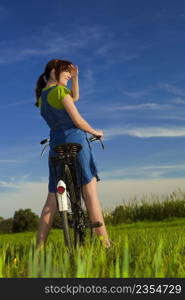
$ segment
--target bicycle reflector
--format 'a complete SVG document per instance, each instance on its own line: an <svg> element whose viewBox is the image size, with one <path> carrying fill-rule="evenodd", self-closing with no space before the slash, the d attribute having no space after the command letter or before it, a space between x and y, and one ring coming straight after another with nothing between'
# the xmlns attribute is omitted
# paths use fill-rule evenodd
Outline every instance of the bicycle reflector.
<svg viewBox="0 0 185 300"><path fill-rule="evenodd" d="M64 193L65 189L63 186L58 186L57 189L58 193L60 193L60 194Z"/></svg>

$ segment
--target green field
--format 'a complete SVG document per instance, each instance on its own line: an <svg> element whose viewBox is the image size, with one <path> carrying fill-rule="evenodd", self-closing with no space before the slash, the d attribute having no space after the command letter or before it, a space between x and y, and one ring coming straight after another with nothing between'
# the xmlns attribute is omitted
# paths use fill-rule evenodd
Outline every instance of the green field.
<svg viewBox="0 0 185 300"><path fill-rule="evenodd" d="M92 242L88 237L85 246L84 246L70 253L64 246L63 237L61 230L52 230L49 235L47 246L39 252L35 250L35 233L31 232L12 234L4 234L0 235L0 277L9 278L14 277L18 278L35 277L54 277L69 278L73 277L78 278L90 277L95 278L140 278L171 277L181 278L185 277L185 218L179 218L169 222L140 222L129 224L122 224L115 226L108 226L109 235L113 243L112 248L108 250L103 248L100 241L95 237Z"/></svg>

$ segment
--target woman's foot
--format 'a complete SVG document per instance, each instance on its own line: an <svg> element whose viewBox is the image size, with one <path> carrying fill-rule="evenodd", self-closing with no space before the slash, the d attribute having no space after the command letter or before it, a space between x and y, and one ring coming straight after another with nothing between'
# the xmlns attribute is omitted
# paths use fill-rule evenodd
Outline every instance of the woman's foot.
<svg viewBox="0 0 185 300"><path fill-rule="evenodd" d="M111 247L111 243L109 239L106 241L106 247L107 249Z"/></svg>
<svg viewBox="0 0 185 300"><path fill-rule="evenodd" d="M43 250L45 246L45 245L44 241L39 241L41 242L37 242L36 246L36 250Z"/></svg>
<svg viewBox="0 0 185 300"><path fill-rule="evenodd" d="M102 243L105 248L110 248L111 246L110 239L106 239L108 238L104 239L106 238L102 236L104 235L100 235L100 237L99 237Z"/></svg>

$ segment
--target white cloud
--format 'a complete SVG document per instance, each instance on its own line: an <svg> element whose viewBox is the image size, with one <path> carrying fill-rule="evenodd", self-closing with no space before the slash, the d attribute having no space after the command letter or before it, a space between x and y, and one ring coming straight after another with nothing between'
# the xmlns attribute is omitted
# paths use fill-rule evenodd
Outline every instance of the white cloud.
<svg viewBox="0 0 185 300"><path fill-rule="evenodd" d="M47 193L47 184L43 182L24 182L24 184L20 182L20 188L16 191L8 192L4 193L0 193L0 207L1 205L0 212L1 216L5 217L9 217L14 215L15 210L21 209L32 208L30 209L40 215L41 209L46 199Z"/></svg>
<svg viewBox="0 0 185 300"><path fill-rule="evenodd" d="M145 89L147 90L137 91L132 91L132 92L124 90L122 91L123 95L125 95L132 98L141 98L147 95L148 95L149 91L149 89Z"/></svg>
<svg viewBox="0 0 185 300"><path fill-rule="evenodd" d="M89 100L87 96L93 93L96 93L96 91L94 87L95 85L95 80L94 73L92 69L87 69L84 76L83 77L81 84L80 91L80 99L83 99L83 101L82 107L85 105L83 104L89 102Z"/></svg>
<svg viewBox="0 0 185 300"><path fill-rule="evenodd" d="M36 56L61 55L62 52L64 60L66 55L68 56L77 49L82 49L87 46L91 43L97 42L103 38L105 29L100 26L87 26L86 28L78 26L76 30L71 33L66 33L61 35L61 33L54 30L48 23L47 29L45 28L38 29L37 34L33 33L33 36L18 38L14 40L8 40L4 41L1 45L0 52L0 64L5 64L13 62L21 61Z"/></svg>
<svg viewBox="0 0 185 300"><path fill-rule="evenodd" d="M164 120L174 120L181 121L185 120L185 114L184 116L182 110L180 113L183 115L177 114L176 115L174 111L173 114L170 115L169 113L165 115L162 114L152 115L152 117L150 116L146 116L145 118L153 119Z"/></svg>
<svg viewBox="0 0 185 300"><path fill-rule="evenodd" d="M99 106L98 105L98 110L96 110L95 106L89 107L88 111L84 111L84 116L87 118L102 118L102 114L106 120L106 118L110 119L110 114L108 113L111 113L111 119L115 118L118 119L116 120L130 117L133 117L133 114L138 117L142 116L143 119L149 119L147 118L154 119L169 119L178 119L180 120L185 118L185 117L177 115L174 115L175 111L175 105L169 104L161 104L153 102L149 102L138 104L129 105L125 104L119 104L115 102L117 101L113 101L115 105ZM82 112L84 109L84 107L82 107ZM182 113L182 110L178 113ZM150 112L151 111L150 115L148 112Z"/></svg>
<svg viewBox="0 0 185 300"><path fill-rule="evenodd" d="M149 195L154 194L161 196L169 194L179 189L185 191L184 186L185 188L185 178L181 178L173 179L175 178L167 179L163 179L139 179L131 180L133 179L127 180L105 180L98 184L99 199L100 197L102 204L103 208L113 208L117 205L122 203L123 200L127 201L135 197L136 197L138 201L145 195L151 196Z"/></svg>
<svg viewBox="0 0 185 300"><path fill-rule="evenodd" d="M127 62L136 59L138 56L138 54L128 49L128 47L123 47L119 40L112 40L111 36L110 38L103 43L97 48L96 53L98 56L102 56L105 60L106 59L108 64L112 64L116 63ZM112 53L116 53L116 56L112 55Z"/></svg>
<svg viewBox="0 0 185 300"><path fill-rule="evenodd" d="M178 97L174 99L170 102L172 102L176 104L183 104L184 106L185 102L185 98Z"/></svg>
<svg viewBox="0 0 185 300"><path fill-rule="evenodd" d="M28 99L20 101L14 102L13 102L14 100L14 98L12 102L12 98L11 100L7 100L6 104L5 105L1 105L0 108L3 109L9 109L11 107L15 107L20 106L22 107L24 105L29 105L30 107L30 104L33 104L33 99L29 100Z"/></svg>
<svg viewBox="0 0 185 300"><path fill-rule="evenodd" d="M25 182L28 178L31 175L29 174L25 174L18 178L15 176L10 177L10 179L5 181L3 180L0 181L0 188L13 189L20 189L24 187Z"/></svg>
<svg viewBox="0 0 185 300"><path fill-rule="evenodd" d="M21 163L24 161L16 160L8 159L4 159L2 160L1 158L0 163L1 164L13 164L11 163L15 164L17 163Z"/></svg>
<svg viewBox="0 0 185 300"><path fill-rule="evenodd" d="M112 179L129 178L154 178L158 179L162 176L166 176L169 174L180 171L185 170L185 164L178 164L174 165L155 165L145 166L131 167L127 168L125 167L122 169L118 169L102 172L100 172L100 177L108 180Z"/></svg>
<svg viewBox="0 0 185 300"><path fill-rule="evenodd" d="M17 189L22 188L22 185L14 184L10 182L10 183L6 181L0 181L0 188L13 188Z"/></svg>
<svg viewBox="0 0 185 300"><path fill-rule="evenodd" d="M34 146L30 145L30 148L23 145L23 147L19 149L19 147L15 147L14 149L10 149L9 145L7 145L7 149L5 148L1 150L1 156L6 158L0 160L1 172L1 174L0 181L2 177L3 176L7 174L11 174L13 170L13 172L18 174L22 174L23 172L23 168L29 169L30 171L31 165L28 166L28 163L35 164L33 163L39 162L41 163L40 155L41 151L41 149L38 144L38 146ZM30 150L34 149L33 150L33 151Z"/></svg>
<svg viewBox="0 0 185 300"><path fill-rule="evenodd" d="M111 139L116 136L132 136L142 138L146 138L165 137L184 137L185 135L185 127L175 127L171 128L155 127L144 127L142 128L118 128L104 129L105 136L104 134L104 136L106 140Z"/></svg>
<svg viewBox="0 0 185 300"><path fill-rule="evenodd" d="M158 165L146 166L145 166L141 168L145 170L156 169L173 169L177 170L181 169L185 170L185 164L178 164L174 165L160 165L156 166Z"/></svg>
<svg viewBox="0 0 185 300"><path fill-rule="evenodd" d="M161 87L170 93L175 94L175 95L184 97L185 95L185 90L182 89L177 87L176 86L171 84L165 83L166 84L161 84Z"/></svg>
<svg viewBox="0 0 185 300"><path fill-rule="evenodd" d="M137 180L103 180L98 183L98 192L100 201L103 209L113 209L116 205L121 204L123 200L128 200L136 196L138 200L144 195L154 193L159 195L166 194L170 193L179 188L184 190L185 182L185 178L173 179L159 179ZM31 210L40 215L43 206L46 200L47 194L47 182L24 182L24 188L12 193L0 193L0 215L5 218L10 217L14 215L15 210L22 209L31 208Z"/></svg>
<svg viewBox="0 0 185 300"><path fill-rule="evenodd" d="M173 108L173 106L172 105L164 104L160 104L152 102L147 102L149 103L144 103L133 105L119 105L109 106L102 108L102 111L135 111L142 110L140 111L149 110L164 110Z"/></svg>

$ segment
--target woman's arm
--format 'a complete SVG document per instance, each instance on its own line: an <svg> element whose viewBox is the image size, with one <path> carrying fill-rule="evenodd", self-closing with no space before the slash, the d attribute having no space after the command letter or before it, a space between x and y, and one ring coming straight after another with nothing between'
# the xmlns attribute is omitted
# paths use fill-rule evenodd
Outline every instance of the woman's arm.
<svg viewBox="0 0 185 300"><path fill-rule="evenodd" d="M79 97L79 89L78 74L78 66L71 65L70 69L71 69L72 86L71 91L71 95L74 101L78 101Z"/></svg>
<svg viewBox="0 0 185 300"><path fill-rule="evenodd" d="M85 131L91 134L99 136L99 135L103 136L103 134L101 131L97 131L90 126L86 120L82 118L82 117L78 111L73 101L73 98L68 94L63 100L63 102L62 102L66 110L76 127L80 128L80 129Z"/></svg>
<svg viewBox="0 0 185 300"><path fill-rule="evenodd" d="M78 101L79 97L79 88L78 79L78 75L77 77L73 77L72 80L72 84L71 95L73 99L74 103L76 101Z"/></svg>

